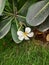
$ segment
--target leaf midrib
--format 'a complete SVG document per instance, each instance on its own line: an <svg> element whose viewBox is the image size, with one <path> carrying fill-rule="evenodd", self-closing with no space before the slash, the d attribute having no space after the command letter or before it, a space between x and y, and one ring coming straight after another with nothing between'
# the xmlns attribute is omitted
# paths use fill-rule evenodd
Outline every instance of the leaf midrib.
<svg viewBox="0 0 49 65"><path fill-rule="evenodd" d="M13 18L3 27L0 31L0 32L4 30L7 25L13 20Z"/></svg>
<svg viewBox="0 0 49 65"><path fill-rule="evenodd" d="M49 4L49 1L37 14L33 17L31 21L39 15Z"/></svg>

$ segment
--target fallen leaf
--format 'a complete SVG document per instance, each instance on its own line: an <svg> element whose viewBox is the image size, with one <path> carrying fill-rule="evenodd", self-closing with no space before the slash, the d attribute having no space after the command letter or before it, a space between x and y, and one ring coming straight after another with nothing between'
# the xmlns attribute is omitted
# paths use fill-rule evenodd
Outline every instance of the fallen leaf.
<svg viewBox="0 0 49 65"><path fill-rule="evenodd" d="M37 29L36 29L34 30L33 30L35 37L35 39L45 42L49 41L49 30L48 30L44 32L42 32Z"/></svg>
<svg viewBox="0 0 49 65"><path fill-rule="evenodd" d="M46 39L49 43L49 34L47 34Z"/></svg>

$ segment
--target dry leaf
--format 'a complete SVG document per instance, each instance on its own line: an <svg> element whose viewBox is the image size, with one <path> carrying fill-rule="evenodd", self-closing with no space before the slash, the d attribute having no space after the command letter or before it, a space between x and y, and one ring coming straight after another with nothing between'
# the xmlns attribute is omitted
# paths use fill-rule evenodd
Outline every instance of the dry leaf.
<svg viewBox="0 0 49 65"><path fill-rule="evenodd" d="M48 42L49 40L49 34L47 34L46 39Z"/></svg>
<svg viewBox="0 0 49 65"><path fill-rule="evenodd" d="M40 40L44 42L45 42L49 41L49 30L48 30L44 32L38 31L40 30L35 29L33 32L35 33L35 39Z"/></svg>

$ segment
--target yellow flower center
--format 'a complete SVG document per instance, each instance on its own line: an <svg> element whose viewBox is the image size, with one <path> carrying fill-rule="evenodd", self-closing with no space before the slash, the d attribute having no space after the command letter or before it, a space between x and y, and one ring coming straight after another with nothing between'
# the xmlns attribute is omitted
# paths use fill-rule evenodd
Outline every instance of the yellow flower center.
<svg viewBox="0 0 49 65"><path fill-rule="evenodd" d="M29 33L25 32L24 31L23 36L27 36L27 34Z"/></svg>

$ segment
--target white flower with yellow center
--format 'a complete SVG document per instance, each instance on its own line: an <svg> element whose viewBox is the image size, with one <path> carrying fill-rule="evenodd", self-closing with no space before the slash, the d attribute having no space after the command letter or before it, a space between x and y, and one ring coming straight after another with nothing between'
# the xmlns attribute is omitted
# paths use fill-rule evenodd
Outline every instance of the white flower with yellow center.
<svg viewBox="0 0 49 65"><path fill-rule="evenodd" d="M35 35L33 34L35 33L31 32L31 28L27 27L25 28L25 32L19 31L17 31L18 39L22 41L22 40L26 39L24 40L29 40L29 37L33 37Z"/></svg>

